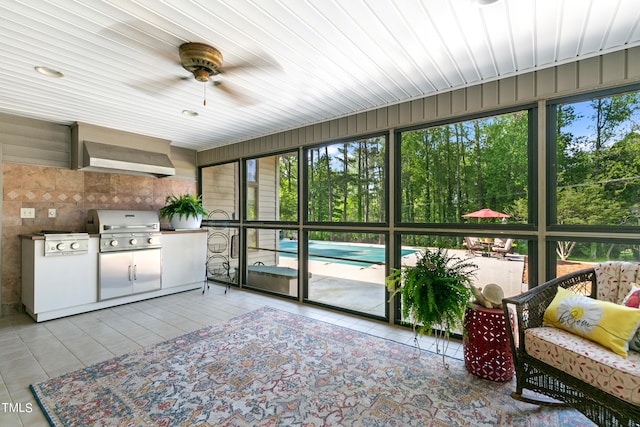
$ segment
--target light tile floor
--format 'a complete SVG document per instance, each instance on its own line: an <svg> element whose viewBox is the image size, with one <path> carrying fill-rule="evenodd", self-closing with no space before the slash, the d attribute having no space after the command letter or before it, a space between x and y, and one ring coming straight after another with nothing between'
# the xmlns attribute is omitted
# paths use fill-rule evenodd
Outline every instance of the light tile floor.
<svg viewBox="0 0 640 427"><path fill-rule="evenodd" d="M40 323L36 323L24 313L0 318L0 426L20 426L37 427L49 425L36 403L29 389L29 384L40 382L167 339L213 324L222 322L266 305L414 346L414 336L410 329L329 310L240 289L233 288L224 295L224 287L212 284L210 289L203 295L200 290L196 290ZM460 360L463 356L461 343L453 341L445 353ZM422 337L420 341L420 348L435 351L435 341L429 337Z"/></svg>

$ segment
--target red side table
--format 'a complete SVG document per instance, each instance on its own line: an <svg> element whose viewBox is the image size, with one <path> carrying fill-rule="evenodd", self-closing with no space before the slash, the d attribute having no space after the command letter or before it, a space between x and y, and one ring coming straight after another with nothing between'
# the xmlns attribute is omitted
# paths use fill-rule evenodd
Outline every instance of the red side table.
<svg viewBox="0 0 640 427"><path fill-rule="evenodd" d="M463 341L463 347L465 366L470 373L485 379L503 382L511 380L514 374L514 367L503 309L489 309L476 304L471 304L473 308L466 309L463 321L464 328Z"/></svg>

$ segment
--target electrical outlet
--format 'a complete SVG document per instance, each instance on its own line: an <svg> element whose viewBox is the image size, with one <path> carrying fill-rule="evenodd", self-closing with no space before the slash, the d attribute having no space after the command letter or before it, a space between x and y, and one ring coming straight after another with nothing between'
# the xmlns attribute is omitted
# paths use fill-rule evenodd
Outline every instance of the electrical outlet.
<svg viewBox="0 0 640 427"><path fill-rule="evenodd" d="M55 218L56 216L56 209L54 208L49 208L48 211L48 218Z"/></svg>
<svg viewBox="0 0 640 427"><path fill-rule="evenodd" d="M23 218L35 218L35 208L21 208L20 211L20 217Z"/></svg>

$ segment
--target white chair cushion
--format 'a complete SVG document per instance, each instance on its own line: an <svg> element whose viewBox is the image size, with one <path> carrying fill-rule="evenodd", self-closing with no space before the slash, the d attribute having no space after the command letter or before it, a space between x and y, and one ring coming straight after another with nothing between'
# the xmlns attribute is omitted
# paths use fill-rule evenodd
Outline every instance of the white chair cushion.
<svg viewBox="0 0 640 427"><path fill-rule="evenodd" d="M640 405L640 353L632 352L625 358L596 343L563 330L553 327L528 328L525 332L525 347L527 354L547 364L565 372L587 383L621 399L636 405Z"/></svg>

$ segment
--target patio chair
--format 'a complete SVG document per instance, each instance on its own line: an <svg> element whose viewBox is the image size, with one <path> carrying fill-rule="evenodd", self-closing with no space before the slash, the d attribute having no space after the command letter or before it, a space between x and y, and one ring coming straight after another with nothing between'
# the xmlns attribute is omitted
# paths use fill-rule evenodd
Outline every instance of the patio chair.
<svg viewBox="0 0 640 427"><path fill-rule="evenodd" d="M492 252L495 253L496 257L505 259L507 254L511 253L512 249L513 241L515 239L509 238L505 241L503 246L498 246L496 245L492 246Z"/></svg>
<svg viewBox="0 0 640 427"><path fill-rule="evenodd" d="M479 254L475 251L480 251L480 254L484 251L486 247L480 243L476 237L464 237L464 244L467 248L467 253L470 255L475 255Z"/></svg>

